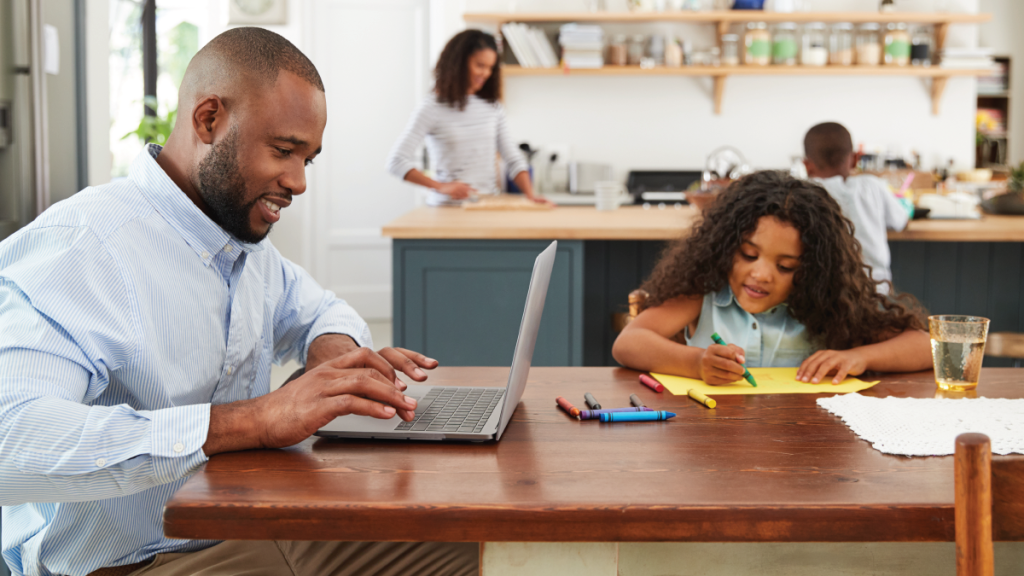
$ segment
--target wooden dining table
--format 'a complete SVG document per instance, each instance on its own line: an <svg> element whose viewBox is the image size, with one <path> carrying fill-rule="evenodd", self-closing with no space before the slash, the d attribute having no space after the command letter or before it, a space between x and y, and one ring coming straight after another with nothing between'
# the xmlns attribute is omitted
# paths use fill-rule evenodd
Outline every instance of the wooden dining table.
<svg viewBox="0 0 1024 576"><path fill-rule="evenodd" d="M949 542L954 540L953 457L904 457L881 453L851 431L840 419L817 405L815 400L829 394L830 383L820 385L820 394L720 395L713 410L686 397L656 392L638 383L638 372L621 368L532 368L524 395L500 442L472 443L310 439L288 449L249 451L216 455L182 487L164 509L164 530L167 537L205 539L525 542ZM975 393L938 392L931 372L863 376L881 383L860 393L868 396L913 398L964 397L1024 398L1024 369L985 368ZM576 420L555 406L556 395L581 406L588 391L606 407L629 406L629 394L637 394L648 407L675 412L678 416L664 422L608 423ZM429 384L459 386L503 386L509 373L506 367L437 368L430 376Z"/></svg>

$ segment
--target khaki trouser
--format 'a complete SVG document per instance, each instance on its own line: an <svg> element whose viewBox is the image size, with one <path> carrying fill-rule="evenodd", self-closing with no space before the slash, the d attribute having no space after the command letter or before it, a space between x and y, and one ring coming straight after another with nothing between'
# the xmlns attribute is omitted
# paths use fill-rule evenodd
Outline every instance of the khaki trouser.
<svg viewBox="0 0 1024 576"><path fill-rule="evenodd" d="M349 575L382 576L402 575L475 576L479 573L479 543L343 542L269 541L226 541L207 549L190 553L158 554L152 564L133 572L129 576L345 576Z"/></svg>

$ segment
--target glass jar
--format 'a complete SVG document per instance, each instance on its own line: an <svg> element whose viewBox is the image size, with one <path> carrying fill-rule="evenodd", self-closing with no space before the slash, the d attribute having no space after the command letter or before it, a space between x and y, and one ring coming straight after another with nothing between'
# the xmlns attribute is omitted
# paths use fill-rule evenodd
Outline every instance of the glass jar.
<svg viewBox="0 0 1024 576"><path fill-rule="evenodd" d="M901 66L905 66L910 65L911 39L908 30L907 24L903 23L888 23L884 41L884 62L886 65Z"/></svg>
<svg viewBox="0 0 1024 576"><path fill-rule="evenodd" d="M797 30L796 23L780 23L775 28L772 40L772 63L776 65L781 65L792 66L797 64L797 58L799 51L799 46L797 38Z"/></svg>
<svg viewBox="0 0 1024 576"><path fill-rule="evenodd" d="M912 35L911 44L911 64L915 66L931 66L931 48L933 35L929 27L921 26L916 29Z"/></svg>
<svg viewBox="0 0 1024 576"><path fill-rule="evenodd" d="M626 36L622 34L618 34L613 37L608 49L608 64L618 66L625 66L628 62L628 49Z"/></svg>
<svg viewBox="0 0 1024 576"><path fill-rule="evenodd" d="M767 24L763 22L753 22L748 23L744 41L745 42L744 53L744 63L748 65L764 66L771 63L771 35L767 28Z"/></svg>
<svg viewBox="0 0 1024 576"><path fill-rule="evenodd" d="M644 57L646 36L639 34L636 35L632 36L628 47L627 64L633 66L639 66L641 61Z"/></svg>
<svg viewBox="0 0 1024 576"><path fill-rule="evenodd" d="M880 26L876 23L864 23L858 29L856 39L856 64L864 66L876 66L880 64L882 55L880 38L879 36Z"/></svg>
<svg viewBox="0 0 1024 576"><path fill-rule="evenodd" d="M853 25L850 23L840 23L833 26L830 37L830 65L849 66L854 64L855 59L853 39Z"/></svg>
<svg viewBox="0 0 1024 576"><path fill-rule="evenodd" d="M829 54L826 41L826 25L823 23L809 23L804 29L802 38L801 55L801 64L805 66L824 66L828 64Z"/></svg>
<svg viewBox="0 0 1024 576"><path fill-rule="evenodd" d="M722 43L721 50L721 62L723 66L738 66L740 63L739 48L738 44L739 38L737 34L724 34L721 38Z"/></svg>

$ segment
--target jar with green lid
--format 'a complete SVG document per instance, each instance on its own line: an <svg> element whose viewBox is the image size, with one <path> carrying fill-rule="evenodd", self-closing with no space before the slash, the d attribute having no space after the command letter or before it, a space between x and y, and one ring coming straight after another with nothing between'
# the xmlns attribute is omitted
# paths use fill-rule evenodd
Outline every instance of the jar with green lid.
<svg viewBox="0 0 1024 576"><path fill-rule="evenodd" d="M775 29L772 38L772 63L776 65L781 65L792 66L797 64L797 57L799 53L799 46L797 38L797 28L796 23L780 23Z"/></svg>
<svg viewBox="0 0 1024 576"><path fill-rule="evenodd" d="M829 61L831 65L844 66L850 66L854 64L855 58L853 38L853 24L849 23L838 23L833 26L830 37L829 56Z"/></svg>
<svg viewBox="0 0 1024 576"><path fill-rule="evenodd" d="M748 65L765 66L771 63L771 52L772 48L771 35L767 28L767 24L763 22L748 22L744 40L744 63Z"/></svg>
<svg viewBox="0 0 1024 576"><path fill-rule="evenodd" d="M901 66L906 66L910 64L911 46L911 39L906 23L891 23L887 25L887 29L884 40L884 62L886 65Z"/></svg>
<svg viewBox="0 0 1024 576"><path fill-rule="evenodd" d="M863 66L876 66L880 64L881 60L881 44L879 36L880 26L876 23L865 23L859 27L856 38L856 46L857 64Z"/></svg>

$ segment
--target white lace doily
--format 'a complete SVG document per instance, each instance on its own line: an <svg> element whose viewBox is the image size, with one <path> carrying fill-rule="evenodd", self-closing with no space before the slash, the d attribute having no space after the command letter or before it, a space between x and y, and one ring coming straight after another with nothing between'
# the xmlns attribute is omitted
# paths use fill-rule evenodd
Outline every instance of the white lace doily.
<svg viewBox="0 0 1024 576"><path fill-rule="evenodd" d="M851 393L816 400L818 404L840 418L861 438L871 443L874 448L884 453L911 456L951 455L955 450L955 437L964 432L981 432L991 439L993 453L1003 455L1013 453L1024 454L1024 399L994 399L988 398L954 399L878 398Z"/></svg>

